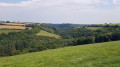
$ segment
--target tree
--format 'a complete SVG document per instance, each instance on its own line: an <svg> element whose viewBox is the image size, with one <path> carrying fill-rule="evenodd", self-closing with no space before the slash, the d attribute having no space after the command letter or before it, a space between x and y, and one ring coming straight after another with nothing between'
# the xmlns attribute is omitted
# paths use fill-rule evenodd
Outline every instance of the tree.
<svg viewBox="0 0 120 67"><path fill-rule="evenodd" d="M95 42L98 42L96 43L101 42L107 42L111 40L111 36L110 35L102 34L104 35L100 35L95 38Z"/></svg>
<svg viewBox="0 0 120 67"><path fill-rule="evenodd" d="M86 44L85 43L86 38L84 37L80 37L79 39L78 37L77 44L78 45Z"/></svg>
<svg viewBox="0 0 120 67"><path fill-rule="evenodd" d="M119 28L119 25L115 25L115 28Z"/></svg>
<svg viewBox="0 0 120 67"><path fill-rule="evenodd" d="M89 37L85 39L85 44L95 43L95 37Z"/></svg>
<svg viewBox="0 0 120 67"><path fill-rule="evenodd" d="M6 21L6 23L9 23L11 21Z"/></svg>
<svg viewBox="0 0 120 67"><path fill-rule="evenodd" d="M120 33L113 33L112 36L111 40L113 41L118 40L120 40Z"/></svg>

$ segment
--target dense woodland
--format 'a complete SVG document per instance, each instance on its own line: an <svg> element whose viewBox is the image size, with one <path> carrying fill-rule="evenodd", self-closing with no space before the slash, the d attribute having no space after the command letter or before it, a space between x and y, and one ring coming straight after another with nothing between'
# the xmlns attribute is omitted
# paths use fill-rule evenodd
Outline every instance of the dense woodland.
<svg viewBox="0 0 120 67"><path fill-rule="evenodd" d="M26 25L26 27L30 27L34 28L30 30L27 28L26 29L19 32L11 32L7 34L4 33L0 34L0 54L1 58L3 56L9 56L21 54L32 52L40 51L49 49L53 49L62 47L71 46L81 45L93 43L106 42L111 41L120 40L120 27L117 25L113 26L107 25L104 26L100 25L84 25L62 24L41 24L35 23L37 24L33 23L35 24L30 24ZM59 39L53 38L55 37L40 36L34 35L40 31L41 30L42 30L59 35L62 37ZM103 29L93 30L87 29L87 27L104 27ZM76 28L79 27L81 28Z"/></svg>

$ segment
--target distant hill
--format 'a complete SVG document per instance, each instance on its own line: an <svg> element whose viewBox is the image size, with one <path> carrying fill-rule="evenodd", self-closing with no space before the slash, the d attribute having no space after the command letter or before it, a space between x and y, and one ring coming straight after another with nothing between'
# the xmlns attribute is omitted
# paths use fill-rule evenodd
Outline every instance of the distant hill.
<svg viewBox="0 0 120 67"><path fill-rule="evenodd" d="M0 67L119 67L120 65L120 41L116 41L112 42L100 43L84 45L71 47L67 47L58 49L48 50L39 52L31 53L20 55L13 56L9 57L4 57L0 58Z"/></svg>
<svg viewBox="0 0 120 67"><path fill-rule="evenodd" d="M65 29L69 29L78 27L83 26L86 24L50 24L58 28Z"/></svg>

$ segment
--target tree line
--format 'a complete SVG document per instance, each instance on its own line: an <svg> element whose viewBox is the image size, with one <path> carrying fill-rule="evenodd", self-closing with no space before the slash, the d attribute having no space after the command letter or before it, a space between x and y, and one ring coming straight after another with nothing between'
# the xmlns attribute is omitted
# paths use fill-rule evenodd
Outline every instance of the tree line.
<svg viewBox="0 0 120 67"><path fill-rule="evenodd" d="M48 24L30 24L25 26L30 27L34 28L31 30L30 31L27 27L25 30L18 32L11 32L7 34L0 34L0 54L1 58L3 56L9 56L21 54L32 52L41 51L49 49L53 49L62 47L71 46L81 45L93 43L97 43L104 42L120 40L120 28L106 28L101 30L97 30L93 31L94 30L89 30L83 27L82 29L82 27L78 29L76 28L71 28L73 29L67 28L63 28L65 29L58 28ZM61 37L62 35L62 39L57 39L53 37L41 36L36 36L38 35L34 35L40 31L41 30L43 30L60 35Z"/></svg>

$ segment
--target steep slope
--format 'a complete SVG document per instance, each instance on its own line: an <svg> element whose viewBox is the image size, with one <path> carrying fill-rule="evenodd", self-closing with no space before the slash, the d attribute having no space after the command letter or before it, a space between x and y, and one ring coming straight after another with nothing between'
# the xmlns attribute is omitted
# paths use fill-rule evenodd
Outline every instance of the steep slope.
<svg viewBox="0 0 120 67"><path fill-rule="evenodd" d="M42 36L46 36L58 38L62 38L60 36L52 33L47 32L43 30L40 31L40 32L35 35Z"/></svg>
<svg viewBox="0 0 120 67"><path fill-rule="evenodd" d="M43 51L39 52L31 53L20 55L13 56L9 57L4 57L0 58L0 67L119 67L120 65L120 41L114 41L114 42L98 43L94 44L82 45L78 46L68 47L57 49Z"/></svg>

